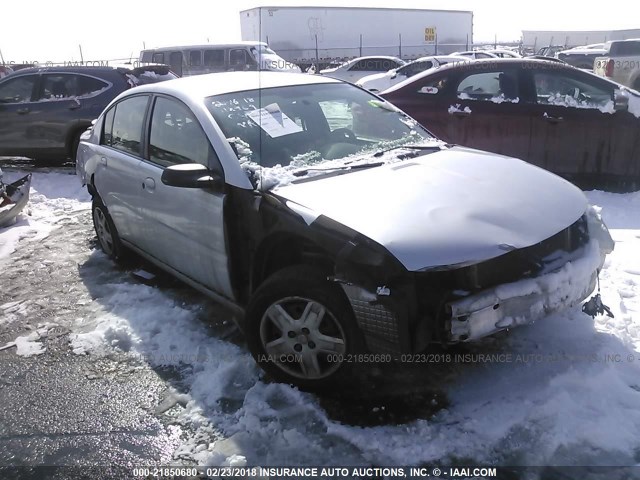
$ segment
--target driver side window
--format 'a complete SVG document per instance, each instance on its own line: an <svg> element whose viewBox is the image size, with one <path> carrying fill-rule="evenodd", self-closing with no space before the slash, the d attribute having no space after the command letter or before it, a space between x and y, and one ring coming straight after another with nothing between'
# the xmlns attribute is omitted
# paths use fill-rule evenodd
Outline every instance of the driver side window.
<svg viewBox="0 0 640 480"><path fill-rule="evenodd" d="M28 75L26 76L22 76L5 81L0 87L0 103L22 103L31 101L32 94L35 83L37 77L34 75Z"/></svg>
<svg viewBox="0 0 640 480"><path fill-rule="evenodd" d="M221 171L218 161L206 135L202 129L197 119L187 107L178 101L163 97L158 97L153 108L150 130L149 145L149 161L164 167L182 163L197 163Z"/></svg>

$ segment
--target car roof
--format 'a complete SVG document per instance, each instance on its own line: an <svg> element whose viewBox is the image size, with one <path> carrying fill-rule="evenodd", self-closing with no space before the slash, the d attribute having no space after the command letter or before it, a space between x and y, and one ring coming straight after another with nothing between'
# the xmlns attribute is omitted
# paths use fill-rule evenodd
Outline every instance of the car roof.
<svg viewBox="0 0 640 480"><path fill-rule="evenodd" d="M490 51L486 50L472 50L470 51L455 52L450 55L463 56L470 55L480 53L487 53L491 55L495 55Z"/></svg>
<svg viewBox="0 0 640 480"><path fill-rule="evenodd" d="M480 73L488 69L483 69L482 65L535 65L548 66L556 70L561 69L576 70L574 67L564 62L561 63L553 60L547 60L527 58L490 58L474 60L472 64L448 63L437 68L433 68L419 73L393 86L384 92L391 92L402 88L407 85L437 73L447 72L451 70L455 71L466 70L473 70Z"/></svg>
<svg viewBox="0 0 640 480"><path fill-rule="evenodd" d="M370 56L363 56L354 58L347 61L343 64L342 65L350 64L361 60L376 59L381 59L398 61L402 63L406 62L398 57L385 55L372 55Z"/></svg>
<svg viewBox="0 0 640 480"><path fill-rule="evenodd" d="M252 90L288 86L336 83L344 83L330 77L300 73L250 71L248 72L223 72L191 76L142 86L130 90L130 92L139 92L143 90L154 93L167 93L180 97L187 96L193 99L204 98L215 95Z"/></svg>
<svg viewBox="0 0 640 480"><path fill-rule="evenodd" d="M468 58L463 56L451 54L447 55L433 55L420 57L409 61L408 64L413 62L430 60L434 59L438 60L445 59L461 59L468 60Z"/></svg>
<svg viewBox="0 0 640 480"><path fill-rule="evenodd" d="M209 43L207 44L200 44L192 45L188 44L182 45L175 45L163 46L155 48L149 48L141 50L144 52L158 52L166 50L185 49L205 49L228 48L248 46L255 46L259 45L264 46L268 46L267 42L255 41L238 41L238 42L214 44Z"/></svg>
<svg viewBox="0 0 640 480"><path fill-rule="evenodd" d="M487 64L494 65L500 65L505 64L509 65L516 64L529 64L548 65L553 64L554 68L559 68L559 64L560 66L572 69L575 68L563 62L561 63L554 59L546 59L522 57L523 58L502 58L498 57L494 58L474 59L473 64L475 69L482 70L482 65ZM445 71L451 69L462 69L469 68L469 64L449 63L441 66L438 70Z"/></svg>
<svg viewBox="0 0 640 480"><path fill-rule="evenodd" d="M13 75L14 77L20 75L38 73L84 73L88 74L95 73L112 72L117 70L117 67L113 66L51 66L47 67L30 67L17 70ZM133 66L129 67L133 70Z"/></svg>

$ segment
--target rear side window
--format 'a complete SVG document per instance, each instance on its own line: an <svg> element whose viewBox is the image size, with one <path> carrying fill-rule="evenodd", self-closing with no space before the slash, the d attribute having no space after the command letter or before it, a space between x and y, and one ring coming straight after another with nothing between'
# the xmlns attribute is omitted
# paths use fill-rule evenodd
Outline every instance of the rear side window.
<svg viewBox="0 0 640 480"><path fill-rule="evenodd" d="M429 69L433 67L433 62L429 61L421 61L419 62L414 62L408 65L406 65L398 69L398 73L409 77L413 76L425 70Z"/></svg>
<svg viewBox="0 0 640 480"><path fill-rule="evenodd" d="M513 72L495 71L493 72L485 72L468 75L458 84L457 91L457 95L459 99L480 100L486 100L498 103L502 101L517 101L519 97L517 75Z"/></svg>
<svg viewBox="0 0 640 480"><path fill-rule="evenodd" d="M165 63L164 54L165 53L154 53L152 59L152 63L158 63L163 64Z"/></svg>
<svg viewBox="0 0 640 480"><path fill-rule="evenodd" d="M190 66L201 66L202 64L202 52L199 50L193 50L189 51L189 62Z"/></svg>
<svg viewBox="0 0 640 480"><path fill-rule="evenodd" d="M42 100L50 100L61 99L76 96L76 78L74 75L60 74L55 74L53 75L45 75L43 78L43 83L42 92L40 98Z"/></svg>
<svg viewBox="0 0 640 480"><path fill-rule="evenodd" d="M0 103L19 103L31 101L32 94L36 80L36 76L32 75L22 76L17 78L9 79L0 85Z"/></svg>
<svg viewBox="0 0 640 480"><path fill-rule="evenodd" d="M148 96L134 96L126 99L118 103L107 112L105 116L105 123L103 135L103 144L108 145L118 150L138 156L141 154L141 142L144 117L148 101Z"/></svg>
<svg viewBox="0 0 640 480"><path fill-rule="evenodd" d="M95 94L100 91L110 86L108 83L99 79L82 75L78 75L77 80L77 92L78 96L85 96Z"/></svg>
<svg viewBox="0 0 640 480"><path fill-rule="evenodd" d="M225 63L224 54L224 50L204 50L204 65L210 67L223 67Z"/></svg>
<svg viewBox="0 0 640 480"><path fill-rule="evenodd" d="M101 142L100 144L112 146L112 135L114 115L117 108L113 107L105 114L104 127Z"/></svg>
<svg viewBox="0 0 640 480"><path fill-rule="evenodd" d="M621 42L616 42L611 45L610 54L612 56L633 56L640 55L640 41L625 41Z"/></svg>
<svg viewBox="0 0 640 480"><path fill-rule="evenodd" d="M207 137L193 113L181 102L159 96L155 102L151 121L149 145L149 160L164 167L182 163L198 163L209 167L209 160L215 155Z"/></svg>
<svg viewBox="0 0 640 480"><path fill-rule="evenodd" d="M43 82L42 91L39 100L51 100L87 96L96 93L109 86L109 84L97 78L74 74L53 74L43 76Z"/></svg>
<svg viewBox="0 0 640 480"><path fill-rule="evenodd" d="M182 76L182 67L183 59L182 52L171 52L169 55L169 63L171 70L177 74L177 75Z"/></svg>

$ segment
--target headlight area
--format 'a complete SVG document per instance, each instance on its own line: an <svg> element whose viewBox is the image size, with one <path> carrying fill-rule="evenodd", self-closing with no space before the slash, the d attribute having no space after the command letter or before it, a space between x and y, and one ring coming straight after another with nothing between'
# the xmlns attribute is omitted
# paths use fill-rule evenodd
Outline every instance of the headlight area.
<svg viewBox="0 0 640 480"><path fill-rule="evenodd" d="M335 280L341 285L353 309L356 321L363 334L368 350L373 353L390 353L395 354L415 351L415 338L416 320L420 317L414 281L411 274L383 247L360 235L356 235L353 239L347 241L337 255Z"/></svg>

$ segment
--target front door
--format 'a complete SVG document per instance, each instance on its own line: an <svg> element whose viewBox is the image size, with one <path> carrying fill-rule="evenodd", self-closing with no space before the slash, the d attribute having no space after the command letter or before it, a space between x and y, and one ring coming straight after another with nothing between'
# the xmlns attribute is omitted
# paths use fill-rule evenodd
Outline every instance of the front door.
<svg viewBox="0 0 640 480"><path fill-rule="evenodd" d="M7 155L24 154L31 146L28 137L28 130L33 121L33 108L34 104L32 99L35 93L38 75L23 75L12 78L8 78L0 84L0 153Z"/></svg>
<svg viewBox="0 0 640 480"><path fill-rule="evenodd" d="M144 248L147 253L191 279L228 298L233 298L229 272L224 215L225 193L205 189L172 187L162 183L161 176L166 167L181 163L199 163L221 173L222 169L208 140L198 121L189 108L174 98L159 96L155 100L151 116L147 156L139 166L139 182L141 186L141 214L150 231Z"/></svg>
<svg viewBox="0 0 640 480"><path fill-rule="evenodd" d="M561 174L569 178L582 178L593 177L610 170L611 152L611 123L614 110L612 85L600 83L599 79L591 79L567 69L540 69L527 69L533 98L529 105L532 118L531 143L529 161L555 173Z"/></svg>

